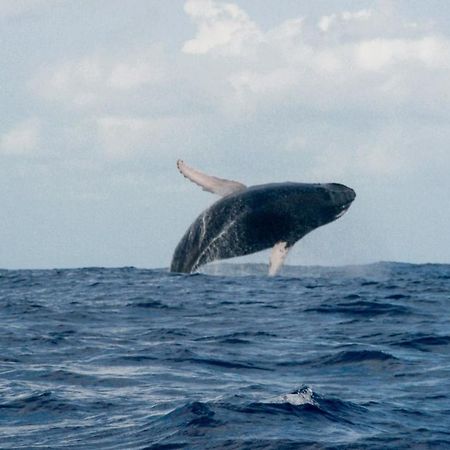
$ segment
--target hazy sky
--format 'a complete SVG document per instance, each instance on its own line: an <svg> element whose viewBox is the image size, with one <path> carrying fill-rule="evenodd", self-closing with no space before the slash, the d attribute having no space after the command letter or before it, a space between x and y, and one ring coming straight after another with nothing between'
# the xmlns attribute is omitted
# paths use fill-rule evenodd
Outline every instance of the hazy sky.
<svg viewBox="0 0 450 450"><path fill-rule="evenodd" d="M217 198L185 180L175 169L177 157L206 172L250 184L278 181L341 182L355 188L358 197L347 214L338 221L312 233L297 244L287 262L293 264L343 264L385 260L450 263L450 2L413 0L379 1L307 0L238 0L232 3L208 0L0 0L0 268L106 266L168 267L176 243L196 216ZM256 256L253 260L267 261L268 252Z"/></svg>

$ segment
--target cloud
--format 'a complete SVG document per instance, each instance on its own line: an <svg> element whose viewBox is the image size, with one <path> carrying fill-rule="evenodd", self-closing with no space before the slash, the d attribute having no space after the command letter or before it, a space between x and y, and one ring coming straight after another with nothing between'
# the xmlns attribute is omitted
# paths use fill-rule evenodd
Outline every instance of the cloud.
<svg viewBox="0 0 450 450"><path fill-rule="evenodd" d="M33 81L33 86L36 91L48 100L69 101L77 106L89 105L95 101L98 95L98 88L103 86L104 76L101 64L95 58L84 58L77 61L71 61L63 63L57 66L42 70L38 78Z"/></svg>
<svg viewBox="0 0 450 450"><path fill-rule="evenodd" d="M122 160L145 156L145 155L162 157L163 152L178 150L179 145L175 145L185 138L190 124L181 118L173 117L146 118L140 117L114 116L104 116L96 119L98 139L102 149L103 154L109 159ZM173 157L177 156L175 153Z"/></svg>
<svg viewBox="0 0 450 450"><path fill-rule="evenodd" d="M9 130L0 136L0 153L7 155L28 155L33 153L38 148L40 140L40 123L38 119L32 118L19 123Z"/></svg>
<svg viewBox="0 0 450 450"><path fill-rule="evenodd" d="M45 6L49 6L58 0L0 0L0 19L20 16L27 13L34 11Z"/></svg>
<svg viewBox="0 0 450 450"><path fill-rule="evenodd" d="M92 55L48 65L40 68L37 75L28 83L34 93L48 100L65 104L75 107L91 107L105 99L126 94L130 91L157 84L164 80L166 73L166 66L162 49L159 45L150 45L149 47L139 51L130 52L126 55L114 55L102 54Z"/></svg>
<svg viewBox="0 0 450 450"><path fill-rule="evenodd" d="M434 36L427 36L419 39L382 39L382 38L360 42L356 47L355 57L358 64L363 70L381 70L393 64L398 64L413 63L424 68L443 68L450 69L450 42L446 39L441 38Z"/></svg>
<svg viewBox="0 0 450 450"><path fill-rule="evenodd" d="M341 16L344 21L359 20L366 20L370 18L372 14L372 11L368 9L362 9L364 10L359 10L354 12L350 11L345 11L341 13Z"/></svg>
<svg viewBox="0 0 450 450"><path fill-rule="evenodd" d="M184 10L196 24L198 28L196 37L184 43L182 50L188 54L205 54L214 49L222 52L226 54L236 55L241 53L243 49L249 46L253 42L259 42L262 38L262 34L256 24L250 20L247 14L235 4L229 3L221 3L210 0L188 0L185 4Z"/></svg>
<svg viewBox="0 0 450 450"><path fill-rule="evenodd" d="M412 27L392 10L379 8L337 12L319 19L304 17L291 18L264 32L240 8L236 14L229 13L229 4L209 1L204 13L198 9L203 2L188 1L185 9L197 25L197 37L184 43L184 53L200 53L204 55L209 69L220 75L221 83L217 82L217 108L222 108L224 125L241 120L269 138L271 131L277 135L277 150L293 157L296 153L308 156L308 173L315 178L339 176L365 176L371 178L409 176L432 156L443 161L440 146L425 153L410 141L418 131L415 127L417 116L434 117L449 117L450 111L444 99L450 98L450 40L422 24ZM222 29L224 22L229 33L220 40L209 39L208 30ZM364 133L354 132L357 122L367 127ZM328 127L335 131L335 136L323 131ZM305 142L315 147L308 152ZM232 55L235 59L215 57ZM411 157L412 147L416 153Z"/></svg>
<svg viewBox="0 0 450 450"><path fill-rule="evenodd" d="M325 32L329 30L331 26L336 20L336 15L334 14L332 15L326 16L322 16L319 21L318 23L318 27L321 31Z"/></svg>
<svg viewBox="0 0 450 450"><path fill-rule="evenodd" d="M397 139L398 128L390 126L391 122L416 123L415 117L449 117L450 110L450 40L418 22L414 27L393 11L376 4L374 8L339 11L320 17L292 17L266 30L236 4L211 0L188 0L183 8L196 27L192 37L179 44L179 52L168 55L161 45L150 43L134 49L104 49L96 53L53 63L41 68L30 83L33 92L41 99L82 112L84 122L90 122L90 140L98 144L104 157L119 160L165 155L178 156L173 150L197 154L204 159L233 159L233 155L249 159L261 156L272 158L272 146L293 160L299 153L308 157L308 173L318 177L322 174L365 174L369 177L392 177L413 167L403 140ZM424 153L418 151L418 158L425 158ZM418 132L411 126L410 133Z"/></svg>
<svg viewBox="0 0 450 450"><path fill-rule="evenodd" d="M205 55L208 61L196 63L206 65L220 76L216 87L224 109L229 116L244 115L256 115L262 112L304 108L322 112L346 109L365 110L375 115L387 108L417 108L419 104L421 109L443 108L442 102L431 102L430 98L446 98L449 91L450 51L450 39L419 28L414 32L400 19L386 18L389 25L389 37L383 37L382 11L366 10L346 11L322 18L322 31L330 29L332 22L335 35L330 39L329 33L323 33L307 18L302 17L290 19L263 33L241 10L236 18L231 14L225 15L233 24L230 29L248 29L257 30L257 39L240 39L240 30L219 42L207 42L207 32L203 32L204 22L197 20L198 29L196 39L185 42L183 51L195 41L200 44L196 51ZM208 25L213 28L222 22L223 11L228 11L230 5L209 1ZM239 60L219 59L214 56L232 54ZM203 17L200 12L186 8L191 15ZM419 84L429 85L426 91L417 89ZM204 46L197 42L201 35L205 37ZM200 5L191 0L187 5Z"/></svg>
<svg viewBox="0 0 450 450"><path fill-rule="evenodd" d="M364 10L352 11L344 11L339 14L332 14L327 16L323 16L319 19L317 27L323 32L327 32L334 26L339 26L342 22L359 21L364 21L369 19L372 15L373 11L369 9L362 9Z"/></svg>
<svg viewBox="0 0 450 450"><path fill-rule="evenodd" d="M146 58L136 58L136 61L125 63L120 63L113 65L108 75L107 84L112 88L126 90L137 88L143 85L150 84L155 84L161 81L164 75L164 67L160 64L146 60Z"/></svg>

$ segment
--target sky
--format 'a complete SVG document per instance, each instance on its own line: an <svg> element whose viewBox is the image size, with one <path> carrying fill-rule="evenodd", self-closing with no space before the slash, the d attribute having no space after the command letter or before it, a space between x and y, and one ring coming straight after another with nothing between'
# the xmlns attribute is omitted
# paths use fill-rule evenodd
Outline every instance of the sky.
<svg viewBox="0 0 450 450"><path fill-rule="evenodd" d="M178 157L204 172L252 185L278 181L339 182L354 188L358 196L345 216L298 241L288 258L288 264L338 265L390 261L450 263L450 2L413 0L315 0L238 0L231 2L201 0L0 0L0 268L36 268L108 266L168 267L177 242L199 213L218 199L184 179L175 169ZM267 262L269 251L252 256L251 261Z"/></svg>

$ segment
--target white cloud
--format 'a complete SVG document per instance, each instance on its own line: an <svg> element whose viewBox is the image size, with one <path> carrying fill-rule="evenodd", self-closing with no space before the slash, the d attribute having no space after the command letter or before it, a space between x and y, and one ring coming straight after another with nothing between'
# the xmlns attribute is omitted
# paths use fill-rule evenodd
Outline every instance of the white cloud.
<svg viewBox="0 0 450 450"><path fill-rule="evenodd" d="M44 6L49 6L58 0L0 0L0 19L4 18L15 17L31 12L35 10Z"/></svg>
<svg viewBox="0 0 450 450"><path fill-rule="evenodd" d="M112 66L108 80L108 85L113 88L126 90L136 88L146 84L151 84L160 82L163 78L164 74L164 67L160 64L153 62L153 63L146 60L140 60L140 58L136 58L136 60L125 63L119 63Z"/></svg>
<svg viewBox="0 0 450 450"><path fill-rule="evenodd" d="M388 116L401 116L412 123L416 114L433 115L450 114L450 110L444 100L450 98L450 40L419 24L412 30L409 22L404 22L401 17L389 16L395 11L360 9L362 10L337 12L319 19L318 28L304 17L290 19L267 31L263 31L242 12L234 27L239 23L242 29L251 24L250 29L258 30L257 37L241 40L230 35L220 43L209 41L202 20L195 20L198 26L196 38L187 42L184 46L203 43L196 52L211 55L232 53L239 56L239 62L227 59L209 58L208 63L222 79L217 84L218 98L226 114L225 119L236 123L238 118L247 123L261 122L261 127L276 130L288 153L307 152L303 143L316 144L314 152L308 155L312 160L310 172L313 176L340 174L356 176L363 174L368 177L393 177L412 173L429 155L417 150L414 158L410 158L407 135L414 135L415 130L406 130L398 138L398 129L389 126ZM299 113L298 120L322 115L324 121L319 129L326 129L327 115L342 124L343 129L336 132L336 136L348 135L347 141L331 147L325 145L327 137L318 135L316 142L307 135L298 140L283 122L291 120ZM355 126L351 121L351 117L365 116L375 129L367 131L367 139L362 136L353 137ZM220 22L218 11L222 11L223 3L209 1L208 5L215 13L208 14L210 27ZM187 11L191 16L202 17L200 11ZM442 150L432 149L435 156ZM224 87L223 78L229 83Z"/></svg>
<svg viewBox="0 0 450 450"><path fill-rule="evenodd" d="M319 181L336 179L345 180L372 180L383 179L386 183L396 180L409 177L416 169L417 161L425 156L419 153L415 154L415 158L411 159L411 152L418 150L405 137L405 130L395 126L392 127L384 124L364 133L351 132L350 130L342 130L340 134L334 129L331 136L325 132L325 140L316 135L322 131L320 127L313 129L312 136L307 138L308 146L295 146L295 138L287 143L287 148L296 151L305 161L305 172L307 177ZM319 142L323 148L310 148ZM306 139L300 135L300 144Z"/></svg>
<svg viewBox="0 0 450 450"><path fill-rule="evenodd" d="M318 23L318 27L321 31L326 32L330 29L331 25L336 21L337 17L335 14L331 14L333 15L326 16L322 16L319 21Z"/></svg>
<svg viewBox="0 0 450 450"><path fill-rule="evenodd" d="M293 85L295 85L297 81L296 74L288 68L278 68L264 73L248 71L235 73L230 76L230 84L239 96L245 95L248 91L252 94L268 96L274 92L283 92L290 91Z"/></svg>
<svg viewBox="0 0 450 450"><path fill-rule="evenodd" d="M161 47L157 46L152 46L142 51L132 52L128 55L112 57L107 55L93 55L49 65L40 69L37 76L32 79L29 84L34 92L45 99L68 104L77 107L90 107L103 99L118 95L150 85L156 85L165 79L166 67Z"/></svg>
<svg viewBox="0 0 450 450"><path fill-rule="evenodd" d="M359 10L354 12L350 11L345 11L341 13L341 16L344 21L359 20L366 20L370 18L372 14L372 11L368 9L362 9L364 10Z"/></svg>
<svg viewBox="0 0 450 450"><path fill-rule="evenodd" d="M372 10L366 9L355 11L344 11L339 14L335 13L330 15L322 16L319 20L317 25L319 29L323 32L327 32L333 27L342 26L343 22L349 22L364 21L369 19L373 14Z"/></svg>
<svg viewBox="0 0 450 450"><path fill-rule="evenodd" d="M307 149L308 140L307 139L303 134L299 134L295 136L288 139L286 144L285 149L288 152L300 152L306 149Z"/></svg>
<svg viewBox="0 0 450 450"><path fill-rule="evenodd" d="M432 71L438 70L433 79L434 95L445 95L449 88L450 52L450 42L446 37L430 34L419 36L402 36L405 30L401 21L398 28L398 37L383 37L372 39L363 34L363 28L359 29L358 34L349 36L338 34L331 40L324 34L317 34L308 24L306 19L298 18L289 20L264 33L260 32L258 41L241 41L239 65L225 60L215 62L222 70L222 77L228 80L231 91L221 96L228 112L235 101L237 112L245 113L283 107L283 105L303 105L322 110L354 107L369 109L403 105L413 101L416 105L422 92L415 92L420 79L426 84ZM346 28L350 22L363 21L373 25L369 34L379 27L380 16L368 9L354 12L348 11L329 16L321 25L324 30L336 19L335 27ZM423 95L423 101L430 107L429 96ZM245 45L257 50L249 55ZM392 96L394 85L399 87ZM373 72L383 72L375 77Z"/></svg>
<svg viewBox="0 0 450 450"><path fill-rule="evenodd" d="M182 139L181 135L185 134L185 128L189 126L183 119L172 117L149 118L122 116L104 116L97 119L97 128L98 138L104 155L112 159L129 159L147 154L154 156L170 149L174 142ZM171 150L178 149L175 145Z"/></svg>
<svg viewBox="0 0 450 450"><path fill-rule="evenodd" d="M205 54L213 50L219 50L223 53L228 54L240 54L244 47L248 47L252 42L257 42L261 40L262 36L261 32L254 22L251 21L246 13L236 5L231 3L221 3L210 0L188 0L185 4L185 11L198 26L197 34L195 38L185 42L182 49L184 53L193 54Z"/></svg>
<svg viewBox="0 0 450 450"><path fill-rule="evenodd" d="M450 42L446 39L440 38L433 36L429 36L419 39L378 39L360 42L356 47L356 61L362 69L369 70L379 70L383 69L387 66L397 63L415 63L427 68L440 68L438 67L450 68Z"/></svg>
<svg viewBox="0 0 450 450"><path fill-rule="evenodd" d="M18 124L8 131L0 136L0 153L11 155L25 155L33 153L38 148L40 139L40 123L38 119L28 119Z"/></svg>
<svg viewBox="0 0 450 450"><path fill-rule="evenodd" d="M352 118L367 117L368 124L386 119L386 115L450 114L450 40L419 25L413 29L399 17L378 8L336 12L321 18L293 17L266 31L235 4L211 0L188 0L183 8L196 26L192 39L185 40L180 53L166 59L161 47L153 45L146 49L112 56L106 52L61 62L43 69L31 84L36 93L48 100L87 110L92 114L84 120L92 120L91 141L97 140L107 158L130 159L154 154L179 156L172 152L174 148L194 149L191 138L208 144L219 159L231 156L224 150L223 139L236 140L236 132L250 148L257 139L252 133L270 138L289 155L306 151L304 141L315 149L311 157L317 170L386 176L400 171L411 164L402 152L397 153L385 144L395 135L395 130L386 131L388 137L379 145L372 135L372 141L354 140L352 151L326 147L326 140L336 137L323 135L329 120L341 123L337 136L356 130ZM303 133L300 142L289 123L308 121L311 116L320 123L316 138ZM259 144L251 152L264 152ZM400 148L402 141L395 141Z"/></svg>
<svg viewBox="0 0 450 450"><path fill-rule="evenodd" d="M56 67L50 67L42 72L38 78L33 81L33 88L44 97L50 100L65 101L70 100L75 106L83 106L91 104L95 101L98 95L98 87L102 85L102 81L104 77L101 64L95 58L84 58L80 60L67 62L60 64Z"/></svg>

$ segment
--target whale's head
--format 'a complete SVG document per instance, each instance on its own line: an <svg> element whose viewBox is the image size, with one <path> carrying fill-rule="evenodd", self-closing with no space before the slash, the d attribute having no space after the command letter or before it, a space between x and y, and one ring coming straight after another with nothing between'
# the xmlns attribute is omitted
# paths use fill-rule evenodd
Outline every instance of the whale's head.
<svg viewBox="0 0 450 450"><path fill-rule="evenodd" d="M329 215L331 220L334 220L342 216L348 209L354 200L356 196L356 194L354 190L344 185L336 183L330 183L322 185L323 189L324 204L324 208Z"/></svg>
<svg viewBox="0 0 450 450"><path fill-rule="evenodd" d="M305 229L310 230L334 221L343 215L348 209L356 197L355 190L341 184L334 183L320 184L316 183L312 184L300 183L286 183L285 188L284 205L289 215L296 224L296 234Z"/></svg>

